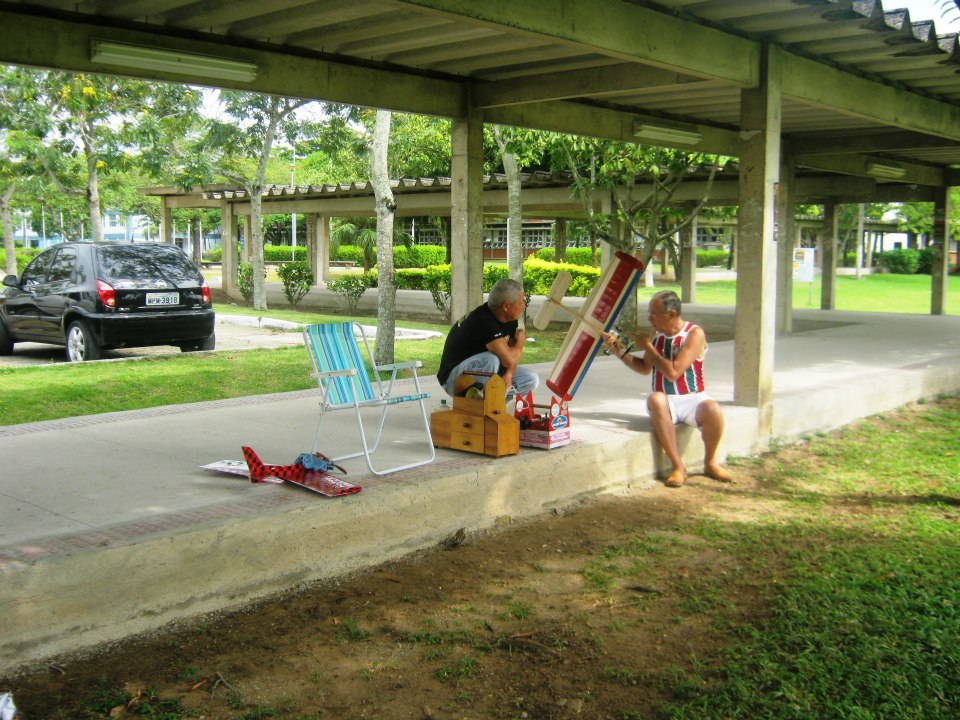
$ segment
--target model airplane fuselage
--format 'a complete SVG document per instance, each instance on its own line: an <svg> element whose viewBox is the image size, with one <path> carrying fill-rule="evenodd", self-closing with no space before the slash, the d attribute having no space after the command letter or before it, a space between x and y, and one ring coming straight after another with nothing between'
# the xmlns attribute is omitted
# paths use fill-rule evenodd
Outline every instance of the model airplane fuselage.
<svg viewBox="0 0 960 720"><path fill-rule="evenodd" d="M314 492L329 496L334 496L359 492L361 488L329 475L324 471L310 470L299 464L285 465L275 465L263 463L253 450L246 446L242 446L242 452L248 467L250 480L254 482L269 482L268 478L276 478L305 488Z"/></svg>
<svg viewBox="0 0 960 720"><path fill-rule="evenodd" d="M534 325L539 329L545 329L558 308L564 309L575 317L545 385L565 401L572 399L602 344L601 334L614 328L618 316L627 300L634 291L644 268L642 262L634 256L616 251L614 261L609 264L584 302L580 310L576 310L561 302L572 278L568 272L558 273L547 298L534 320Z"/></svg>

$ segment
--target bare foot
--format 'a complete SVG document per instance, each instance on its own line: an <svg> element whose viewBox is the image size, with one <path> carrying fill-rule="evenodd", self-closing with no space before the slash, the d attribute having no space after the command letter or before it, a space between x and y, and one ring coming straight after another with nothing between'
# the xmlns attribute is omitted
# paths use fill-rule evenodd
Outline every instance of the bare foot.
<svg viewBox="0 0 960 720"><path fill-rule="evenodd" d="M666 487L677 488L682 487L686 479L686 473L682 470L676 469L667 478L664 483Z"/></svg>
<svg viewBox="0 0 960 720"><path fill-rule="evenodd" d="M731 482L733 479L733 475L719 463L712 462L705 465L704 472L707 476L721 482Z"/></svg>

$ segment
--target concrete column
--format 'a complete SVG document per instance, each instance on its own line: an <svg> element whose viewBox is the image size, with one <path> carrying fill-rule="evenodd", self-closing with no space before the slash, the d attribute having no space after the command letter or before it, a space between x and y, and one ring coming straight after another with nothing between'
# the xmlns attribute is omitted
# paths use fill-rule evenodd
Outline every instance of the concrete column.
<svg viewBox="0 0 960 720"><path fill-rule="evenodd" d="M696 240L697 230L697 220L695 216L689 224L680 230L681 269L682 274L681 287L681 300L683 304L696 302L697 246ZM683 208L687 214L692 214L695 210L697 204L689 203Z"/></svg>
<svg viewBox="0 0 960 720"><path fill-rule="evenodd" d="M305 226L306 260L313 277L313 285L317 285L320 276L317 270L316 256L317 254L317 213L304 213L303 220Z"/></svg>
<svg viewBox="0 0 960 720"><path fill-rule="evenodd" d="M776 332L785 335L792 332L793 259L793 251L797 243L797 232L794 215L795 193L795 168L791 159L784 157L781 162L780 181L776 204L777 223L776 227L777 261Z"/></svg>
<svg viewBox="0 0 960 720"><path fill-rule="evenodd" d="M169 244L173 244L174 240L173 235L172 211L168 203L167 197L162 197L161 220L161 238L163 243Z"/></svg>
<svg viewBox="0 0 960 720"><path fill-rule="evenodd" d="M824 203L824 216L820 243L822 259L821 286L821 310L834 310L836 305L837 229L839 210L837 203L832 200Z"/></svg>
<svg viewBox="0 0 960 720"><path fill-rule="evenodd" d="M237 288L237 272L238 264L236 238L236 228L235 221L230 204L225 199L221 201L221 261L222 289L229 297L240 298Z"/></svg>
<svg viewBox="0 0 960 720"><path fill-rule="evenodd" d="M470 109L465 118L453 118L451 131L452 143L451 215L451 318L458 318L483 302L483 216L482 212L483 170L483 125L482 112Z"/></svg>
<svg viewBox="0 0 960 720"><path fill-rule="evenodd" d="M741 138L738 225L739 231L737 261L738 275L736 305L734 371L734 400L736 404L759 408L759 437L768 436L772 429L772 403L775 324L776 261L774 238L774 213L780 170L781 94L780 90L781 56L778 49L765 46L759 87L741 90Z"/></svg>
<svg viewBox="0 0 960 720"><path fill-rule="evenodd" d="M950 214L949 199L949 187L939 187L934 189L934 213L932 233L933 252L931 278L931 315L946 315L947 293L949 270L949 237L948 226Z"/></svg>
<svg viewBox="0 0 960 720"><path fill-rule="evenodd" d="M331 220L330 216L325 215L321 215L317 217L316 230L316 253L314 271L315 276L320 278L325 282L330 279L330 236Z"/></svg>
<svg viewBox="0 0 960 720"><path fill-rule="evenodd" d="M252 218L250 214L243 215L243 243L242 262L249 263L251 262L251 249L252 227Z"/></svg>

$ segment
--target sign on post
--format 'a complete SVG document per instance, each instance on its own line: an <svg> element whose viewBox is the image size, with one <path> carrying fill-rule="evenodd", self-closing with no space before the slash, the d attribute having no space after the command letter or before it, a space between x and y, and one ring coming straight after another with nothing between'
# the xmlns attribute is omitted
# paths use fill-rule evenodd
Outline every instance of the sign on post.
<svg viewBox="0 0 960 720"><path fill-rule="evenodd" d="M812 291L815 274L815 248L794 248L793 253L793 278L794 282L804 282L809 283L808 288L808 304L812 304Z"/></svg>

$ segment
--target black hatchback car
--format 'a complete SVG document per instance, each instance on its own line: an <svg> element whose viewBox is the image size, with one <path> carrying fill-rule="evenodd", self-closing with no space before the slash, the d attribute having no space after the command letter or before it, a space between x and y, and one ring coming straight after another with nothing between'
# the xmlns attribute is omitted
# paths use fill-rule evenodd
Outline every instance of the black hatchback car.
<svg viewBox="0 0 960 720"><path fill-rule="evenodd" d="M25 269L19 279L14 275L5 276L0 297L0 355L11 355L15 342L39 342L66 346L67 359L73 362L98 359L104 349L164 345L179 346L182 351L211 350L215 347L214 318L209 287L196 265L177 247L161 244L100 243L79 242L59 244L37 255Z"/></svg>

